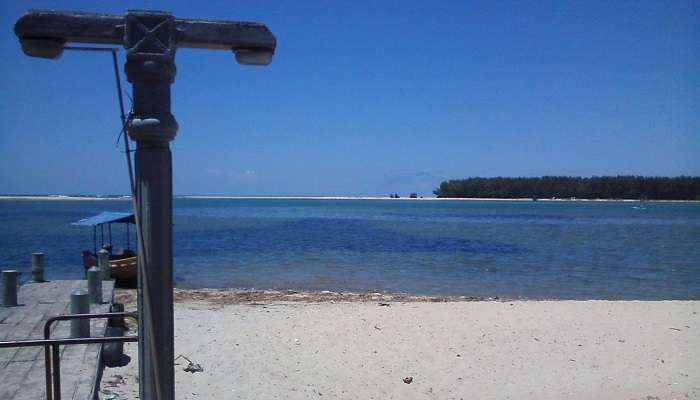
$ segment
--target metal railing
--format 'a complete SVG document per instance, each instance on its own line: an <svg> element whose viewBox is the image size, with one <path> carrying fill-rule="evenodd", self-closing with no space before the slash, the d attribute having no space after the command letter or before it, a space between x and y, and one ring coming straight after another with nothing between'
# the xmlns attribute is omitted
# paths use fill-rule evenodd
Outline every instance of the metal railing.
<svg viewBox="0 0 700 400"><path fill-rule="evenodd" d="M91 344L99 343L138 342L138 336L89 337L85 338L71 338L51 339L50 334L51 326L54 322L59 321L82 319L125 317L136 319L138 314L134 312L113 312L111 313L79 314L71 314L55 316L48 319L44 325L44 339L30 340L4 341L0 341L0 348L29 347L43 346L45 357L46 395L47 400L61 400L60 363L59 346L64 345Z"/></svg>

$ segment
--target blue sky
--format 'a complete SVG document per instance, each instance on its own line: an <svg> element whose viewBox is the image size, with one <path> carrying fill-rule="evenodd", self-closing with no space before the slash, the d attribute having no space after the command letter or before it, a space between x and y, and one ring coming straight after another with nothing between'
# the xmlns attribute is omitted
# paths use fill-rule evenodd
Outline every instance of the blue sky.
<svg viewBox="0 0 700 400"><path fill-rule="evenodd" d="M0 9L0 69L5 81L0 96L0 193L87 194L127 193L128 185L124 157L115 146L120 121L109 55L68 52L58 61L30 58L22 54L12 28L17 18L30 7L123 14L128 9L162 9L179 16L265 22L279 39L273 64L264 68L239 66L228 51L178 50L178 74L173 88L173 112L181 127L173 144L175 194L276 195L380 195L415 192L427 195L444 179L474 176L601 175L611 174L700 175L700 3L691 1L647 2L600 2L340 1L318 2L236 1L174 2L6 1Z"/></svg>

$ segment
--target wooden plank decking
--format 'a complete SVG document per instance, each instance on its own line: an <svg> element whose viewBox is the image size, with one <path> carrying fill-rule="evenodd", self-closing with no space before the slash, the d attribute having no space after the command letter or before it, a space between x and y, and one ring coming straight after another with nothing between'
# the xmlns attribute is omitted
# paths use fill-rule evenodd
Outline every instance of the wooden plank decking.
<svg viewBox="0 0 700 400"><path fill-rule="evenodd" d="M51 282L25 284L19 288L18 299L20 306L7 308L0 307L0 341L42 339L44 323L51 316L70 313L70 293L78 288L86 288L86 281L66 280L49 281ZM34 400L46 398L45 388L44 347L0 348L0 400ZM62 399L88 400L92 396L99 370L100 350L102 346L98 344L61 346L61 391ZM103 298L106 303L99 305L91 304L90 313L108 312L112 298L114 286L113 281L103 281ZM51 338L62 338L69 337L70 321L54 322ZM91 336L104 336L107 319L96 319L91 321Z"/></svg>

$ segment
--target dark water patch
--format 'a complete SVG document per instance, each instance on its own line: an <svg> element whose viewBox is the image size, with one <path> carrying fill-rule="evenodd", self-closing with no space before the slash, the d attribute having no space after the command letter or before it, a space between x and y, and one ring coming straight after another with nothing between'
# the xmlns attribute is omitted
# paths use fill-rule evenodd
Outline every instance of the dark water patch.
<svg viewBox="0 0 700 400"><path fill-rule="evenodd" d="M224 227L182 232L176 232L177 254L186 255L200 250L200 246L206 243L213 249L224 250L229 249L238 252L279 251L316 252L331 251L340 251L366 253L425 253L454 252L480 254L509 254L524 253L526 249L515 245L492 240L467 239L443 236L421 236L377 228L370 223L360 220L349 220L306 218L297 220L289 220L270 226L260 228L244 224L239 228L233 229Z"/></svg>

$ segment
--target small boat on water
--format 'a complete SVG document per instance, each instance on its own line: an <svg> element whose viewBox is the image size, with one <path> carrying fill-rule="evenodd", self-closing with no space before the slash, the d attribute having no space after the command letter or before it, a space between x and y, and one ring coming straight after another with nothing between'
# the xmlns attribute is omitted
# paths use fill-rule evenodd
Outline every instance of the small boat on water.
<svg viewBox="0 0 700 400"><path fill-rule="evenodd" d="M636 210L647 210L647 208L645 204L645 200L644 199L640 199L639 204L632 207L632 208Z"/></svg>
<svg viewBox="0 0 700 400"><path fill-rule="evenodd" d="M82 258L84 267L86 271L91 267L98 265L98 228L100 232L100 239L101 245L99 249L106 249L109 253L109 266L110 276L116 280L118 284L125 285L135 284L137 276L137 255L135 251L130 248L130 226L135 224L134 213L118 212L108 212L106 211L91 217L85 218L71 224L81 226L93 226L93 250L82 250ZM112 235L112 224L124 224L126 235L126 247L117 251L113 251Z"/></svg>

